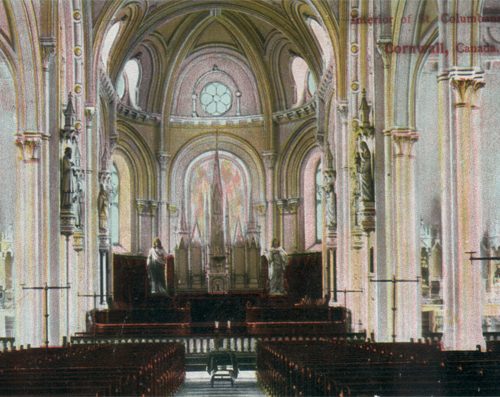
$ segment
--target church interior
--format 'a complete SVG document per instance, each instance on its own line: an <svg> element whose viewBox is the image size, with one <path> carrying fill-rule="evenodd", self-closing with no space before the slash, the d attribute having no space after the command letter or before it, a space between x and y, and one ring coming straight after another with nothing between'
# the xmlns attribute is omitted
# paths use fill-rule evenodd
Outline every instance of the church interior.
<svg viewBox="0 0 500 397"><path fill-rule="evenodd" d="M209 372L208 385L237 390L243 372L255 370L255 383L264 395L282 396L413 395L500 395L500 234L500 111L500 1L490 0L4 0L0 2L0 161L4 188L0 194L0 395L173 395L184 388L187 374Z"/></svg>

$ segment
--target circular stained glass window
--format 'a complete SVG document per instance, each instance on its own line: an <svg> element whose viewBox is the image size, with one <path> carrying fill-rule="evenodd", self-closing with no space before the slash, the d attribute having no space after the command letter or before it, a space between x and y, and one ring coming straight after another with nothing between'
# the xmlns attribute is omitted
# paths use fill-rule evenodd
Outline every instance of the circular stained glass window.
<svg viewBox="0 0 500 397"><path fill-rule="evenodd" d="M213 116L219 116L224 114L230 109L232 101L232 96L231 92L227 86L219 82L211 82L206 85L202 90L200 96L200 100L203 110L207 113Z"/></svg>

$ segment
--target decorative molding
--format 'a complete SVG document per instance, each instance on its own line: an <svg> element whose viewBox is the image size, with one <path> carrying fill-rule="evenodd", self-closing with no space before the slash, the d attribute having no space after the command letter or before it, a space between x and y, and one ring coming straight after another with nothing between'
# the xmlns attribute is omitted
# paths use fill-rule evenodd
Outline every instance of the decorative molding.
<svg viewBox="0 0 500 397"><path fill-rule="evenodd" d="M141 110L132 107L124 104L122 102L118 102L117 107L117 112L122 116L135 121L146 122L151 122L157 124L161 123L161 115L156 113L151 113Z"/></svg>
<svg viewBox="0 0 500 397"><path fill-rule="evenodd" d="M275 122L282 123L299 120L305 119L312 116L316 116L316 112L317 106L315 98L312 99L312 100L298 108L273 113L273 119Z"/></svg>
<svg viewBox="0 0 500 397"><path fill-rule="evenodd" d="M105 93L107 98L110 102L114 102L119 103L120 100L112 82L108 75L104 69L102 65L99 69L99 79L101 86L102 92L104 92Z"/></svg>
<svg viewBox="0 0 500 397"><path fill-rule="evenodd" d="M218 126L222 127L226 126L233 127L264 126L264 115L248 115L246 116L218 117L201 117L179 116L171 116L169 122L174 126L192 127L209 126ZM285 110L273 113L272 117L275 122L284 123L305 119L316 116L316 102L314 99L300 107L288 110ZM159 124L162 118L160 114L143 111L124 104L119 101L117 107L117 112L122 116L131 120ZM108 89L108 96L112 96L116 95L113 87ZM104 82L108 85L108 79Z"/></svg>
<svg viewBox="0 0 500 397"><path fill-rule="evenodd" d="M317 90L318 96L324 99L326 99L333 95L333 84L332 84L334 73L333 63L329 63L328 67L322 77Z"/></svg>

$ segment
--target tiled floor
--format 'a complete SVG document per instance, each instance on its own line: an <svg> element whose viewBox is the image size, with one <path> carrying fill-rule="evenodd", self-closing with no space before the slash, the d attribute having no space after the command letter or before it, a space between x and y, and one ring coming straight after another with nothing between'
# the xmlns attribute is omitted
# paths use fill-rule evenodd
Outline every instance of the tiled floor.
<svg viewBox="0 0 500 397"><path fill-rule="evenodd" d="M228 381L215 381L213 389L210 385L210 376L205 372L186 372L186 379L185 383L180 389L176 395L177 397L196 396L204 397L207 396L219 396L230 397L234 396L257 397L262 397L266 395L259 388L255 374L255 371L240 371L237 379L235 380L234 387L231 387L231 383Z"/></svg>

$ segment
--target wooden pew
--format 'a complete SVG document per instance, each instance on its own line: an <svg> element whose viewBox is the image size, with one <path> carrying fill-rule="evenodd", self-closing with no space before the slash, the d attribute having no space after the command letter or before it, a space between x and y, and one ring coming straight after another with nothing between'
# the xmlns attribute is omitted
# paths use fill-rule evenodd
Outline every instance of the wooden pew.
<svg viewBox="0 0 500 397"><path fill-rule="evenodd" d="M0 395L146 395L173 394L182 383L184 378L184 347L176 342L168 344L140 344L78 346L65 348L35 349L2 353L0 355Z"/></svg>

